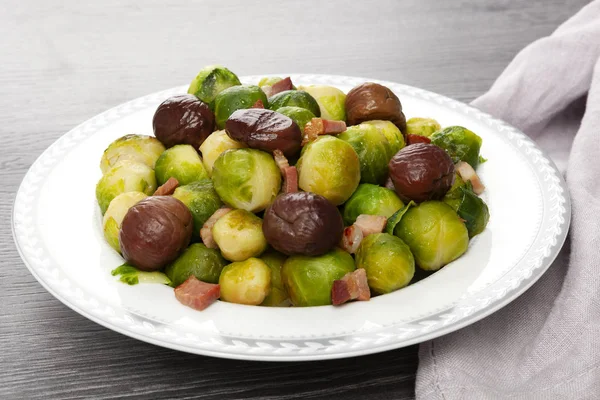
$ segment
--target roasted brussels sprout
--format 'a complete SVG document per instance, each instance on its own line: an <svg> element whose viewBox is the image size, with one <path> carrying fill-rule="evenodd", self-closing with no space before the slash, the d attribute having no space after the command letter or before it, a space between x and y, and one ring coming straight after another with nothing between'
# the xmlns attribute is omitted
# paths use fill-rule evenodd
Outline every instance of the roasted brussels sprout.
<svg viewBox="0 0 600 400"><path fill-rule="evenodd" d="M402 239L410 248L419 267L425 270L434 271L439 269L464 254L468 247L469 239L467 228L455 211L446 203L439 201L427 201L409 209L404 215L394 229L394 235Z"/></svg>
<svg viewBox="0 0 600 400"><path fill-rule="evenodd" d="M282 280L293 305L298 306L311 306L328 305L332 304L331 297L331 292L334 280L340 279L347 273L356 270L352 256L348 253L338 248L334 249L323 255L315 257L303 256L292 256L286 260L281 270Z"/></svg>
<svg viewBox="0 0 600 400"><path fill-rule="evenodd" d="M211 176L214 163L220 154L230 149L235 149L248 147L245 144L232 139L228 136L225 130L221 130L213 133L207 138L199 148L202 155L202 160L205 168L209 176Z"/></svg>
<svg viewBox="0 0 600 400"><path fill-rule="evenodd" d="M304 108L312 112L317 117L321 116L319 105L315 99L311 95L304 91L300 90L287 90L279 93L269 98L269 108L272 110L276 110L283 107L290 106L294 106Z"/></svg>
<svg viewBox="0 0 600 400"><path fill-rule="evenodd" d="M257 257L265 251L268 245L262 230L263 221L251 212L241 209L237 209L229 212L217 220L212 229L213 237L224 257L231 261L242 261L252 257Z"/></svg>
<svg viewBox="0 0 600 400"><path fill-rule="evenodd" d="M209 283L218 283L220 275L222 270L228 263L221 255L217 249L209 249L204 244L198 243L194 243L184 250L179 257L165 268L165 273L172 282L173 286L176 287L183 283L192 275L202 281Z"/></svg>
<svg viewBox="0 0 600 400"><path fill-rule="evenodd" d="M144 192L133 192L121 193L112 200L103 218L103 226L104 236L109 245L114 248L117 252L121 253L119 238L119 233L122 221L129 208L148 196Z"/></svg>
<svg viewBox="0 0 600 400"><path fill-rule="evenodd" d="M254 212L262 211L276 198L281 186L281 174L272 156L259 150L251 149L235 149L226 151L218 157L213 166L213 182L215 189L223 201L232 207Z"/></svg>
<svg viewBox="0 0 600 400"><path fill-rule="evenodd" d="M281 277L281 269L287 257L279 252L271 251L262 255L260 258L271 270L271 291L260 305L265 306L290 306L289 297L283 285Z"/></svg>
<svg viewBox="0 0 600 400"><path fill-rule="evenodd" d="M188 93L194 95L202 101L210 105L218 94L229 87L241 85L239 78L235 74L225 67L218 65L210 65L202 69L191 83L188 90Z"/></svg>
<svg viewBox="0 0 600 400"><path fill-rule="evenodd" d="M336 245L341 239L344 227L341 215L337 208L324 197L310 192L299 192L279 195L266 211L264 216L263 231L268 243L277 250L288 255L305 255L314 256L324 254Z"/></svg>
<svg viewBox="0 0 600 400"><path fill-rule="evenodd" d="M360 167L361 183L383 184L388 176L388 164L393 155L395 154L392 147L385 136L374 126L362 124L348 127L346 131L338 135L338 138L345 141L351 145L356 152L360 161Z"/></svg>
<svg viewBox="0 0 600 400"><path fill-rule="evenodd" d="M299 186L302 190L318 194L326 198L335 205L340 205L350 197L357 187L361 179L359 158L352 146L343 140L327 135L321 137L304 147L297 165Z"/></svg>
<svg viewBox="0 0 600 400"><path fill-rule="evenodd" d="M249 305L258 305L262 303L271 290L271 270L267 264L258 258L250 258L244 261L236 262L227 265L222 271L219 280L221 300L233 303Z"/></svg>
<svg viewBox="0 0 600 400"><path fill-rule="evenodd" d="M469 234L469 239L482 232L485 228L489 220L489 209L485 202L473 192L470 182L465 183L458 176L453 186L443 199L444 202L451 206L464 221Z"/></svg>
<svg viewBox="0 0 600 400"><path fill-rule="evenodd" d="M442 148L448 152L453 162L464 161L471 165L475 169L479 166L479 153L482 143L482 139L475 133L463 127L457 126L452 126L432 134L430 138L432 143Z"/></svg>
<svg viewBox="0 0 600 400"><path fill-rule="evenodd" d="M400 150L406 145L404 137L401 131L391 121L379 120L374 120L370 121L365 121L359 125L373 126L377 128L387 139L391 147L392 155L396 153Z"/></svg>
<svg viewBox="0 0 600 400"><path fill-rule="evenodd" d="M155 136L159 140L168 148L180 144L189 144L196 150L213 131L215 122L213 114L208 105L201 101L192 95L180 95L171 97L160 104L155 113L153 119L153 128Z"/></svg>
<svg viewBox="0 0 600 400"><path fill-rule="evenodd" d="M104 215L109 205L114 198L122 193L135 191L142 192L148 195L153 194L157 187L157 185L154 171L145 164L128 160L123 160L115 164L98 182L96 188L96 198L101 209L102 214Z"/></svg>
<svg viewBox="0 0 600 400"><path fill-rule="evenodd" d="M230 116L226 123L226 132L233 139L245 143L250 147L272 153L276 150L282 151L285 156L289 158L295 157L300 150L302 141L302 133L298 126L291 118L271 110L255 108L251 109L237 110Z"/></svg>
<svg viewBox="0 0 600 400"><path fill-rule="evenodd" d="M104 152L101 160L100 167L103 174L107 172L119 161L126 160L143 163L153 169L156 161L165 148L160 141L153 137L145 135L130 134L122 137L112 142Z"/></svg>
<svg viewBox="0 0 600 400"><path fill-rule="evenodd" d="M160 269L177 258L181 251L187 247L191 239L193 223L192 216L187 207L180 201L171 196L150 196L131 207L122 221L119 239L123 256L127 262L144 271L154 271Z"/></svg>
<svg viewBox="0 0 600 400"><path fill-rule="evenodd" d="M441 129L440 125L435 119L429 118L410 118L407 122L407 134L429 137L435 132Z"/></svg>
<svg viewBox="0 0 600 400"><path fill-rule="evenodd" d="M204 224L213 213L223 205L223 204L215 190L210 179L203 179L192 183L178 187L173 194L173 196L183 202L189 209L193 217L194 224L193 233L198 238L200 230Z"/></svg>
<svg viewBox="0 0 600 400"><path fill-rule="evenodd" d="M386 188L371 184L360 184L354 193L343 206L343 215L344 223L348 226L353 224L358 216L362 214L383 216L387 218L391 217L395 212L404 207L403 203L394 191Z"/></svg>
<svg viewBox="0 0 600 400"><path fill-rule="evenodd" d="M260 100L266 108L269 103L265 94L258 86L250 85L243 85L239 86L234 86L226 89L217 95L214 101L214 107L216 122L216 126L220 129L224 129L226 121L234 111L241 109L247 109L251 107L259 100Z"/></svg>
<svg viewBox="0 0 600 400"><path fill-rule="evenodd" d="M345 105L346 95L340 90L332 86L320 85L309 85L307 86L301 86L297 89L305 91L311 95L318 103L321 115L322 118L330 120L339 120L346 121L346 116Z"/></svg>
<svg viewBox="0 0 600 400"><path fill-rule="evenodd" d="M388 88L382 85L370 82L367 82L354 88L348 92L345 102L348 125L355 125L367 120L388 120L395 124L404 134L406 131L406 119L402 111L402 106L397 96Z"/></svg>
<svg viewBox="0 0 600 400"><path fill-rule="evenodd" d="M432 144L419 143L405 147L400 151L389 161L389 174L397 193L403 201L411 200L418 202L441 199L452 185L455 175L454 165L449 155L442 149Z"/></svg>
<svg viewBox="0 0 600 400"><path fill-rule="evenodd" d="M299 107L293 106L288 106L282 107L275 111L286 116L290 118L297 124L300 129L302 133L304 133L304 129L307 123L311 121L315 116L312 112L307 109Z"/></svg>
<svg viewBox="0 0 600 400"><path fill-rule="evenodd" d="M386 294L406 286L409 284L415 273L415 264L414 259L409 247L398 237L386 233L371 234L363 239L356 253L356 268L365 268L370 289L377 294Z"/></svg>
<svg viewBox="0 0 600 400"><path fill-rule="evenodd" d="M180 185L185 185L201 179L208 178L208 174L205 169L201 159L196 150L190 145L177 145L164 151L156 162L155 168L156 176L159 185L163 184L171 177L177 179Z"/></svg>

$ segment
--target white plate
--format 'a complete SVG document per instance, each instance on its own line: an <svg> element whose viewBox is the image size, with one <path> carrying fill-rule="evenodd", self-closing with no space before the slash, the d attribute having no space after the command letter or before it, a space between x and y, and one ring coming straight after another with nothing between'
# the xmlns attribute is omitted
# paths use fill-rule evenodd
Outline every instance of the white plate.
<svg viewBox="0 0 600 400"><path fill-rule="evenodd" d="M128 286L117 281L109 272L123 261L103 239L100 213L95 200L95 184L101 176L99 162L103 151L111 141L128 133L152 134L151 120L156 107L169 96L186 92L185 86L143 97L121 105L95 117L62 136L37 159L23 180L15 201L13 223L15 240L25 264L44 287L67 306L97 323L129 336L158 345L187 352L227 358L279 361L328 359L361 355L406 346L449 333L487 316L519 296L541 276L556 256L566 237L570 219L570 203L564 181L550 160L524 135L508 125L464 104L430 92L396 83L377 81L391 88L401 99L407 117L420 116L436 118L442 126L462 125L478 133L483 139L482 154L490 160L479 167L479 173L487 187L484 197L489 206L491 217L487 229L472 241L465 255L424 280L390 294L340 307L280 308L254 307L218 302L201 313L178 303L171 288L163 285L144 285ZM368 79L326 75L291 75L295 84L329 84L346 91ZM243 83L257 83L260 77L245 77Z"/></svg>

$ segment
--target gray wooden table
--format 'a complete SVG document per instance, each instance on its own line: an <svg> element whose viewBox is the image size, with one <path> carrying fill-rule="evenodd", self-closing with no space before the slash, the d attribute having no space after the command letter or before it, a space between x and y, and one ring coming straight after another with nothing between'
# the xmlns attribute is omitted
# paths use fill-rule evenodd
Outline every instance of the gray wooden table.
<svg viewBox="0 0 600 400"><path fill-rule="evenodd" d="M245 0L171 1L79 1L3 0L0 13L0 399L158 398L318 398L331 397L380 399L413 397L418 348L414 347L346 360L280 364L223 360L186 354L142 343L102 327L73 312L45 291L27 271L13 244L10 219L15 192L27 169L46 147L71 128L106 109L136 97L189 82L201 66L221 62L240 75L285 72L307 72L362 76L408 83L468 102L485 91L520 48L547 34L585 4L586 0L477 0L327 1L264 1L252 5Z"/></svg>

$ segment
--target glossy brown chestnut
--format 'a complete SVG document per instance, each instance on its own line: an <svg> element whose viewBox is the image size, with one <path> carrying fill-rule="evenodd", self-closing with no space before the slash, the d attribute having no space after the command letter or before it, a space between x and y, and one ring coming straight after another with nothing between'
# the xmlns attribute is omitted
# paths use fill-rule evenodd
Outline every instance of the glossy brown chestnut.
<svg viewBox="0 0 600 400"><path fill-rule="evenodd" d="M389 173L396 192L403 201L412 201L419 202L441 199L452 185L455 175L453 162L447 152L434 144L417 143L400 149L389 162Z"/></svg>
<svg viewBox="0 0 600 400"><path fill-rule="evenodd" d="M192 234L193 220L189 209L179 200L170 196L151 196L139 202L130 208L123 219L119 236L122 254L126 261L144 271L154 271L160 269L173 260L188 246Z"/></svg>
<svg viewBox="0 0 600 400"><path fill-rule="evenodd" d="M180 144L190 144L197 150L207 137L213 132L215 125L214 113L210 110L208 105L201 101L193 95L187 94L170 97L160 104L155 113L153 119L153 127L155 136L168 148Z"/></svg>
<svg viewBox="0 0 600 400"><path fill-rule="evenodd" d="M406 118L402 111L402 106L400 101L396 95L388 88L378 83L367 82L353 88L348 92L345 103L347 116L347 122L351 125L355 125L368 120L388 120L395 124L405 135L406 133Z"/></svg>
<svg viewBox="0 0 600 400"><path fill-rule="evenodd" d="M268 243L277 250L288 255L300 255L315 256L324 254L340 242L344 229L342 217L337 208L324 197L310 192L299 192L279 195L265 212L263 223L263 232Z"/></svg>
<svg viewBox="0 0 600 400"><path fill-rule="evenodd" d="M245 143L251 148L258 149L272 153L276 150L281 150L287 158L294 157L300 151L302 139L302 134L297 124L290 118L284 115L268 109L253 108L251 109L243 109L235 111L226 122L225 127L228 136L237 141Z"/></svg>

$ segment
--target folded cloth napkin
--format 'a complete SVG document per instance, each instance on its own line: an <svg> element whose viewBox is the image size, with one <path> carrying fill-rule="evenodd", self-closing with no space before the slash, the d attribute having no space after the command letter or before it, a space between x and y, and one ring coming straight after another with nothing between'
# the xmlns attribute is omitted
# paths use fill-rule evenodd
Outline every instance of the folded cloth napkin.
<svg viewBox="0 0 600 400"><path fill-rule="evenodd" d="M543 277L521 297L488 318L459 331L422 344L420 348L416 390L417 399L600 399L600 0L595 0L557 29L552 35L532 43L515 58L486 94L474 101L475 106L523 130L548 152L566 176L572 202L572 220L568 240L560 255Z"/></svg>

